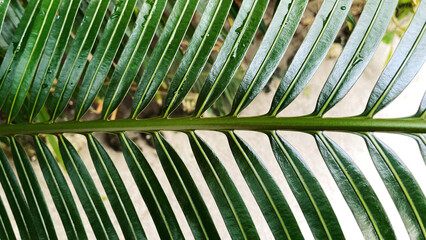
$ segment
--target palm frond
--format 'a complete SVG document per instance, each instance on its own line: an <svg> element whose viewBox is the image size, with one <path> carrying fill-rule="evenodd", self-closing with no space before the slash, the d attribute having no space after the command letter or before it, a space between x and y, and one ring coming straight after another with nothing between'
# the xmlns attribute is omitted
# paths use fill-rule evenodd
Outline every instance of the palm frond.
<svg viewBox="0 0 426 240"><path fill-rule="evenodd" d="M400 95L421 70L426 58L426 1L417 2L406 30L372 90L365 107L358 102L352 104L365 110L356 116L326 117L329 111L336 108L355 85L373 58L400 3L396 0L367 1L359 18L354 18L350 12L353 0L324 0L306 36L291 61L268 106L261 106L266 115L240 116L246 108L254 105L283 59L310 3L306 0L265 1L261 0L232 1L228 0L33 0L29 1L3 0L0 4L1 53L0 78L1 136L0 165L0 239L59 239L63 238L136 239L156 238L177 239L193 237L197 239L255 239L271 237L279 239L342 239L351 237L340 207L329 189L335 186L353 220L350 228L357 228L365 239L395 239L405 235L412 239L426 239L426 186L417 171L426 171L426 94L422 99L415 114L402 118L378 118L377 114ZM324 83L311 113L304 116L287 117L284 112L304 90L326 57L348 15L356 25ZM393 204L386 202L367 172L328 132L350 133L363 140L367 160ZM417 142L419 151L416 171L379 136L381 132L409 136ZM305 132L313 142L302 147L319 151L316 159L307 159L302 148L293 145L282 131ZM170 117L195 90L195 84L202 86L194 99L194 110L183 117ZM232 103L229 113L214 116L208 111L225 93ZM258 145L270 152L269 158L257 153L259 147L249 143L240 130L256 132L264 137L258 139ZM144 132L153 138L154 149L144 148L129 132ZM120 153L111 152L97 133L105 133L118 139ZM88 149L86 156L71 139L70 133L84 135ZM154 117L143 117L152 102L164 96L164 102ZM243 72L238 89L234 93L229 86L237 77L235 72ZM206 139L203 131L220 132L222 138ZM178 135L168 135L168 131L186 133L178 146ZM323 173L330 176L331 186L321 179ZM125 108L126 119L115 114ZM422 78L419 91L426 91L426 85ZM394 222L399 220L405 228L404 233ZM193 162L187 159L184 151L195 158ZM311 163L319 161L320 172ZM11 162L4 152L11 152ZM390 212L398 212L400 216L391 216ZM22 135L33 136L23 141ZM261 222L270 229L261 229ZM54 145L52 150L45 138ZM378 74L382 66L375 66Z"/></svg>

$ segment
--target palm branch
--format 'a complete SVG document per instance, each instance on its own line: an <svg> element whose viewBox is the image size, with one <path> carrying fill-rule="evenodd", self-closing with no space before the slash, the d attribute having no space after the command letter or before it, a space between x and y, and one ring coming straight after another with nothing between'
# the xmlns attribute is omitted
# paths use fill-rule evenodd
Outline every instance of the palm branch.
<svg viewBox="0 0 426 240"><path fill-rule="evenodd" d="M288 117L280 115L302 92L326 56L348 14L353 0L324 0L308 33L279 84L266 114L246 117L239 116L262 91L285 54L307 6L308 0L283 0L279 1L253 0L238 1L224 0L32 0L28 1L2 0L0 6L2 59L0 67L0 105L5 119L0 125L0 132L5 148L12 152L13 164L0 149L0 182L3 190L0 200L0 239L53 239L64 238L57 231L64 231L68 239L86 239L92 236L101 239L145 239L153 231L155 236L166 239L179 239L192 236L197 239L254 239L267 237L254 217L254 208L269 228L270 236L279 239L342 239L351 237L342 227L345 223L328 191L329 185L322 183L307 159L283 135L283 130L308 134L313 144L304 148L317 148L321 155L322 172L330 174L354 219L351 228L359 228L365 239L394 239L401 235L390 219L388 206L355 160L330 136L330 132L348 133L362 138L370 155L371 170L378 174L396 209L406 231L402 235L415 239L426 239L426 209L425 186L399 156L376 133L391 133L408 136L417 141L422 157L426 163L426 95L419 104L417 113L407 117L380 118L376 115L398 97L414 78L426 59L426 1L421 1L396 49L381 72L362 113L351 116L330 117L324 116L348 94L370 62L384 35L398 5L398 0L369 0L320 92L313 113L304 116ZM234 95L229 113L216 116L206 113L225 92L242 62L258 31L264 36ZM194 86L207 64L212 64L196 100L194 113L183 117L171 116ZM153 100L173 64L177 66L164 98L161 115L150 118L138 118ZM183 132L188 140L185 145L194 156L199 175L194 174L193 167L164 136L166 131ZM128 135L132 132L144 132L152 136L161 169L155 169L152 160L145 158L145 151ZM264 138L258 143L272 151L275 159L260 158L239 130L261 133ZM113 134L119 138L123 161L115 160L95 133ZM86 139L96 176L68 137L69 133L82 134ZM217 144L232 151L233 159L221 159L222 153L214 150L202 135L205 130L220 133L224 142ZM147 210L144 215L129 186L122 178L125 162ZM110 117L128 95L133 99L128 119ZM95 101L103 105L99 120L88 120L84 118ZM279 166L290 190L284 191L284 182L267 166L271 162ZM268 6L275 9L271 22L266 24L262 19ZM35 150L40 169L30 162L29 150ZM32 136L31 147L23 147L21 135ZM242 178L237 182L229 163L239 168ZM211 54L217 42L223 43L215 56ZM180 47L183 40L190 42L184 52ZM417 160L420 170L426 170L422 160ZM158 177L161 170L169 182ZM425 81L421 80L421 91L425 91ZM51 198L56 209L46 203ZM213 216L216 206L221 216ZM62 222L52 220L55 213ZM303 216L295 214L299 206ZM41 190L45 181L48 191ZM52 152L45 140L54 146ZM291 205L290 197L298 203ZM109 204L102 196L104 191Z"/></svg>

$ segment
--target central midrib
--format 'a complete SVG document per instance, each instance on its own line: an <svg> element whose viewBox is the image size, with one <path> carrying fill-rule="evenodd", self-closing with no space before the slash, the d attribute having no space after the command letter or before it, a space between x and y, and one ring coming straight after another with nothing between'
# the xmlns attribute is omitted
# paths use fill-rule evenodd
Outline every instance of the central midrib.
<svg viewBox="0 0 426 240"><path fill-rule="evenodd" d="M0 136L47 134L72 133L111 132L116 132L135 131L142 132L167 131L215 130L215 131L238 130L266 131L275 130L302 131L306 132L321 131L361 132L382 132L405 133L426 133L426 121L420 118L377 119L362 117L329 118L307 117L278 117L258 116L256 117L220 117L198 118L188 117L163 119L165 118L131 119L123 119L110 121L104 120L80 121L72 121L49 123L29 123L7 124L0 124Z"/></svg>

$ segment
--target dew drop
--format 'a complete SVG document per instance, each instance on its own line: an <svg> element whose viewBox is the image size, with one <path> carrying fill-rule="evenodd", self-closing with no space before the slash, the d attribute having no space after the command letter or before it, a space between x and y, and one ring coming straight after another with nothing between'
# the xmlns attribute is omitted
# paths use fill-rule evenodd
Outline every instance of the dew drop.
<svg viewBox="0 0 426 240"><path fill-rule="evenodd" d="M346 6L342 6L341 9L342 10L346 10Z"/></svg>
<svg viewBox="0 0 426 240"><path fill-rule="evenodd" d="M47 84L43 84L42 87L42 88L46 88L48 85Z"/></svg>

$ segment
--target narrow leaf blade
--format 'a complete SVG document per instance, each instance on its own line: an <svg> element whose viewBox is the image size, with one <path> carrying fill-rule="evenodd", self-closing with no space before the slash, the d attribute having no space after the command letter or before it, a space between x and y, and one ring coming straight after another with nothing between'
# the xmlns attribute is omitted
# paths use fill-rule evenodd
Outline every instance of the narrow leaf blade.
<svg viewBox="0 0 426 240"><path fill-rule="evenodd" d="M395 233L383 207L374 191L368 181L360 170L350 157L333 141L321 132L314 135L316 141L321 154L329 170L353 214L363 234L366 239L396 239Z"/></svg>
<svg viewBox="0 0 426 240"><path fill-rule="evenodd" d="M399 212L408 232L409 236L414 239L426 238L426 230L425 226L426 220L426 198L412 174L404 164L390 148L370 133L363 136L366 143L374 163L383 181Z"/></svg>
<svg viewBox="0 0 426 240"><path fill-rule="evenodd" d="M113 226L100 196L92 179L77 152L70 142L61 135L59 137L59 145L61 153L65 166L82 205L91 225L96 237L104 239L119 239Z"/></svg>
<svg viewBox="0 0 426 240"><path fill-rule="evenodd" d="M196 239L203 238L220 239L218 233L205 203L188 170L179 156L175 151L157 131L154 135L155 146L161 163L171 185L177 199L183 211L190 226L194 236Z"/></svg>
<svg viewBox="0 0 426 240"><path fill-rule="evenodd" d="M286 50L295 32L307 4L306 0L299 1L287 0L285 1L280 1L273 18L263 40L240 85L237 91L230 114L235 116L251 103L264 87L275 70Z"/></svg>
<svg viewBox="0 0 426 240"><path fill-rule="evenodd" d="M417 11L407 30L401 40L395 52L377 82L371 94L364 111L361 115L370 117L385 107L399 95L407 86L421 68L426 59L426 55L424 54L426 51L426 2L421 2Z"/></svg>
<svg viewBox="0 0 426 240"><path fill-rule="evenodd" d="M76 17L81 1L82 0L62 0L61 6L58 12L58 16L53 24L51 32L47 41L46 46L40 61L39 66L36 72L30 92L30 97L29 106L31 106L31 110L29 114L29 121L32 121L40 111L45 103L50 91L50 88L58 71L65 49L68 42L73 23Z"/></svg>
<svg viewBox="0 0 426 240"><path fill-rule="evenodd" d="M15 118L22 106L25 100L40 59L49 34L56 16L56 13L59 7L61 0L43 0L41 5L39 14L35 19L28 39L16 66L15 65L13 76L14 76L6 106L7 114L7 122L10 123Z"/></svg>
<svg viewBox="0 0 426 240"><path fill-rule="evenodd" d="M29 34L33 22L36 17L39 10L41 0L33 0L27 7L24 14L21 19L11 42L4 57L0 67L0 107L3 105L9 93L12 82L13 71L19 59L19 57L22 52Z"/></svg>
<svg viewBox="0 0 426 240"><path fill-rule="evenodd" d="M76 87L87 61L87 58L91 50L96 38L102 22L110 0L91 0L87 8L81 25L78 29L74 40L68 53L64 64L63 64L61 72L58 78L58 82L55 89L50 107L51 111L51 119L55 121L66 106L72 95Z"/></svg>
<svg viewBox="0 0 426 240"><path fill-rule="evenodd" d="M3 239L8 239L12 240L16 239L10 220L10 219L7 213L4 205L2 200L0 198L0 237Z"/></svg>
<svg viewBox="0 0 426 240"><path fill-rule="evenodd" d="M160 237L164 239L170 238L171 239L182 239L183 235L179 226L178 222L165 194L159 182L147 161L136 144L127 137L124 133L120 133L119 136L121 145L125 159L135 181L152 217Z"/></svg>
<svg viewBox="0 0 426 240"><path fill-rule="evenodd" d="M199 0L178 0L173 9L158 42L155 47L144 72L139 82L138 88L136 91L132 109L131 117L136 118L141 111L147 106L154 96L168 71L174 58L194 13Z"/></svg>
<svg viewBox="0 0 426 240"><path fill-rule="evenodd" d="M94 138L92 134L86 136L91 157L104 188L110 203L119 222L121 228L126 239L146 239L146 237L132 202L124 184L117 170L108 154L99 142Z"/></svg>
<svg viewBox="0 0 426 240"><path fill-rule="evenodd" d="M13 158L20 182L24 193L28 203L28 205L33 217L35 226L37 231L40 238L44 238L57 239L57 238L54 226L44 198L44 196L35 174L27 155L21 145L12 137L11 139L11 143Z"/></svg>
<svg viewBox="0 0 426 240"><path fill-rule="evenodd" d="M307 165L296 150L275 132L268 134L274 154L302 210L314 236L317 239L343 239L345 238L337 218L332 208L330 203L318 181L313 174Z"/></svg>
<svg viewBox="0 0 426 240"><path fill-rule="evenodd" d="M103 33L103 36L100 41L85 73L84 79L83 79L77 99L76 108L76 120L80 119L88 109L97 95L101 87L119 48L127 26L132 15L136 2L136 0L129 0L125 1L117 2L114 10L107 24Z"/></svg>
<svg viewBox="0 0 426 240"><path fill-rule="evenodd" d="M268 115L275 116L292 102L299 94L306 85L315 72L326 55L338 32L345 19L350 7L352 0L325 0L322 5L305 39L300 47L287 71L278 88L273 99L271 107Z"/></svg>
<svg viewBox="0 0 426 240"><path fill-rule="evenodd" d="M0 150L0 181L1 183L11 209L19 231L21 238L32 239L36 239L38 234L35 228L31 214L24 196L21 190L20 186L12 169L7 159L2 150Z"/></svg>
<svg viewBox="0 0 426 240"><path fill-rule="evenodd" d="M215 200L221 213L232 239L259 239L257 232L250 215L240 195L228 173L216 155L202 139L193 132L188 133L189 140L197 162Z"/></svg>
<svg viewBox="0 0 426 240"><path fill-rule="evenodd" d="M166 117L177 108L196 81L207 61L219 35L228 14L232 1L228 0L222 1L218 0L209 1L207 6L199 23L186 52L172 81L165 99L162 116Z"/></svg>
<svg viewBox="0 0 426 240"><path fill-rule="evenodd" d="M243 2L232 27L226 38L224 43L200 92L196 105L195 116L198 117L204 112L218 99L225 89L243 59L248 48L260 23L264 12L267 6L267 1L251 0Z"/></svg>
<svg viewBox="0 0 426 240"><path fill-rule="evenodd" d="M380 0L382 1L368 1L364 8L359 20L347 43L322 89L315 109L312 115L321 116L335 105L347 94L366 67L383 37L398 1Z"/></svg>
<svg viewBox="0 0 426 240"><path fill-rule="evenodd" d="M52 154L44 142L37 136L34 137L35 143L35 147L37 156L40 166L53 200L60 216L68 238L83 239L87 239L83 224L72 195L64 176Z"/></svg>
<svg viewBox="0 0 426 240"><path fill-rule="evenodd" d="M231 150L243 176L247 183L260 208L275 238L286 239L304 239L301 232L291 210L278 186L259 158L247 144L233 132L226 133Z"/></svg>
<svg viewBox="0 0 426 240"><path fill-rule="evenodd" d="M166 0L160 0L152 2L145 1L136 21L136 25L128 41L118 62L110 81L104 101L102 111L103 119L107 119L111 113L115 110L125 97L129 89L131 84L142 64L143 60L152 40L160 20L166 4Z"/></svg>

